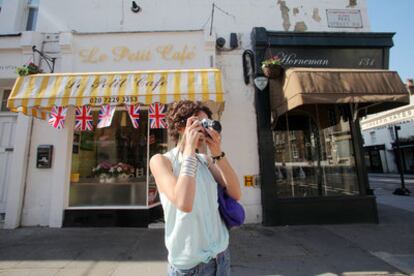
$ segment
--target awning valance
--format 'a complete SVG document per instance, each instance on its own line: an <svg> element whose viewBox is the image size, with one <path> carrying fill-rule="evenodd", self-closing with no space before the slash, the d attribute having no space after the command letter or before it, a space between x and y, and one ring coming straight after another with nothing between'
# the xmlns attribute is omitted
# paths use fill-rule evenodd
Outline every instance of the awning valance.
<svg viewBox="0 0 414 276"><path fill-rule="evenodd" d="M16 81L7 103L8 107L11 111L20 112L45 119L48 111L54 106L81 106L85 105L98 106L106 104L114 105L142 103L147 104L158 102L165 104L185 99L203 101L224 102L220 69L200 69L197 70L138 71L128 72L88 73L70 73L42 74L19 77Z"/></svg>
<svg viewBox="0 0 414 276"><path fill-rule="evenodd" d="M381 111L400 106L409 103L409 93L396 71L380 70L338 69L318 68L291 68L286 70L284 79L280 82L276 81L271 81L271 93L272 109L278 116L286 112L302 106L313 104L333 104L358 103L358 108L372 106L372 108L367 108L367 113L372 113Z"/></svg>

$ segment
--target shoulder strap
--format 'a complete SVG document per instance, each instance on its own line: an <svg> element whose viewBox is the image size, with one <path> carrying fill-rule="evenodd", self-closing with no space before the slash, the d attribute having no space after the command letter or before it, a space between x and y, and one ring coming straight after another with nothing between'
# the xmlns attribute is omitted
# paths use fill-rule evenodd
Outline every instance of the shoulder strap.
<svg viewBox="0 0 414 276"><path fill-rule="evenodd" d="M209 168L209 163L207 157L207 155L203 154L197 154L199 161L208 168Z"/></svg>

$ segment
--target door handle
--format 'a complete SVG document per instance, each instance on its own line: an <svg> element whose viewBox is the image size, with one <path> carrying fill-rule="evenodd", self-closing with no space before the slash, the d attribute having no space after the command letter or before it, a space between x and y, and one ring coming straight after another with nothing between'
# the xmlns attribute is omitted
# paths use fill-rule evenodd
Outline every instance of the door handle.
<svg viewBox="0 0 414 276"><path fill-rule="evenodd" d="M5 148L5 152L13 152L14 150L14 148Z"/></svg>

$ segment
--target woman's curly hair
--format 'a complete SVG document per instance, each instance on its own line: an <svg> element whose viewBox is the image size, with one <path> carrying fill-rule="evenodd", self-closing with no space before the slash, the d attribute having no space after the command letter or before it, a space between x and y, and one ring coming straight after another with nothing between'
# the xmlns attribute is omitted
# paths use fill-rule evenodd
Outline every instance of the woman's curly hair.
<svg viewBox="0 0 414 276"><path fill-rule="evenodd" d="M202 103L198 101L182 100L183 101L176 102L171 105L167 113L167 119L169 134L176 142L179 138L179 128L185 128L186 124L188 118L196 114L201 111L205 113L210 120L212 117L212 112L207 106Z"/></svg>

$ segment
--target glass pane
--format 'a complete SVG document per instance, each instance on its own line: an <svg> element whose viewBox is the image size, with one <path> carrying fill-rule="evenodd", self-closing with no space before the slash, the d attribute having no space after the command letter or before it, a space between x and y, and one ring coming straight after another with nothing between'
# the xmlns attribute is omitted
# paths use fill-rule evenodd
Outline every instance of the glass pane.
<svg viewBox="0 0 414 276"><path fill-rule="evenodd" d="M38 7L39 5L39 0L29 0L28 3L29 6L34 7Z"/></svg>
<svg viewBox="0 0 414 276"><path fill-rule="evenodd" d="M308 118L295 118L291 121L287 121L288 127L283 130L275 131L274 135L276 143L276 159L275 161L278 197L297 197L318 196L317 181L317 168L314 163L316 156L316 141L314 136L311 131L311 126ZM285 129L291 129L288 131Z"/></svg>
<svg viewBox="0 0 414 276"><path fill-rule="evenodd" d="M308 197L342 195L355 195L359 193L349 123L344 116L340 114L339 110L333 110L320 112L317 108L311 112L285 115L278 119L278 123L273 134L275 149L275 168L277 191L278 197Z"/></svg>
<svg viewBox="0 0 414 276"><path fill-rule="evenodd" d="M111 126L106 128L96 129L92 132L75 132L73 144L72 169L69 203L69 206L80 206L139 205L143 206L147 205L147 181L146 177L147 167L147 125L148 115L146 110L141 110L140 115L140 123L139 128L134 129L126 111L116 111ZM94 112L94 121L97 122L97 116L98 112Z"/></svg>
<svg viewBox="0 0 414 276"><path fill-rule="evenodd" d="M38 13L38 9L36 8L29 8L29 12L28 17L26 28L27 31L34 31L36 27L37 17Z"/></svg>
<svg viewBox="0 0 414 276"><path fill-rule="evenodd" d="M10 95L11 91L9 90L4 90L3 93L1 105L1 107L0 111L8 112L10 110L7 107L7 100Z"/></svg>
<svg viewBox="0 0 414 276"><path fill-rule="evenodd" d="M323 194L328 196L343 195L359 195L359 188L353 148L353 142L349 122L346 117L337 110L335 112L337 116L333 125L323 126L321 129L321 142L323 151L327 153L321 157L323 157L321 162L323 177Z"/></svg>

